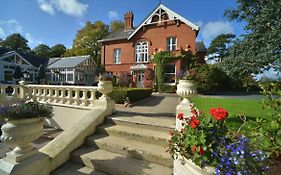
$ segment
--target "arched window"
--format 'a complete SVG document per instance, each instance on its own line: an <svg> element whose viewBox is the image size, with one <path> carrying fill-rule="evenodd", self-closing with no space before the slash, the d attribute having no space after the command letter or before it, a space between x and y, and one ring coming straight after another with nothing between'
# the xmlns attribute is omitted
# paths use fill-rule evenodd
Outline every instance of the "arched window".
<svg viewBox="0 0 281 175"><path fill-rule="evenodd" d="M140 41L142 42L138 42L135 46L135 57L136 63L147 62L148 62L148 42L146 41Z"/></svg>

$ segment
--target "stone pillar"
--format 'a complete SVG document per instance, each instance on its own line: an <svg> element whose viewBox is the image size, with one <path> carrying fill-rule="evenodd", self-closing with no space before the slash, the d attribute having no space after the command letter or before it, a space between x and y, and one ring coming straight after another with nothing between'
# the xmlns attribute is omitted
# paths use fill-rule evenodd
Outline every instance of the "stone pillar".
<svg viewBox="0 0 281 175"><path fill-rule="evenodd" d="M19 91L19 98L24 99L26 99L26 96L27 90L25 86L26 85L25 81L21 80L23 81L19 81L20 86Z"/></svg>

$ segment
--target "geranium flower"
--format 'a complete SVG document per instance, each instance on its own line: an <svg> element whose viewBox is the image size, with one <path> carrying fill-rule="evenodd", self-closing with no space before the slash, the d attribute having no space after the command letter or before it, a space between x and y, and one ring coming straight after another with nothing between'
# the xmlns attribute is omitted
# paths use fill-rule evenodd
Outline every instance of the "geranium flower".
<svg viewBox="0 0 281 175"><path fill-rule="evenodd" d="M205 153L204 149L200 146L200 147L199 151L201 155L204 155Z"/></svg>
<svg viewBox="0 0 281 175"><path fill-rule="evenodd" d="M223 120L227 118L229 114L228 114L227 110L226 110L222 108L211 108L209 112L213 117L214 119L219 120Z"/></svg>
<svg viewBox="0 0 281 175"><path fill-rule="evenodd" d="M191 120L189 124L191 128L196 128L199 124L200 126L200 120L197 120L195 116L193 116L192 115Z"/></svg>
<svg viewBox="0 0 281 175"><path fill-rule="evenodd" d="M196 152L197 150L197 148L195 144L192 148L192 152Z"/></svg>
<svg viewBox="0 0 281 175"><path fill-rule="evenodd" d="M178 113L177 118L181 120L184 118L184 114L182 113Z"/></svg>

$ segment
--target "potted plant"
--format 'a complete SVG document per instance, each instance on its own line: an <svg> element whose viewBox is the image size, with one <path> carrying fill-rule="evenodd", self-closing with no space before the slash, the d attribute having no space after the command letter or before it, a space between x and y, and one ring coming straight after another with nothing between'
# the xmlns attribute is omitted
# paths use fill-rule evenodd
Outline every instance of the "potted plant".
<svg viewBox="0 0 281 175"><path fill-rule="evenodd" d="M195 107L191 106L191 116L186 116L182 113L177 113L177 120L181 120L182 125L181 129L170 132L171 138L169 142L169 151L172 157L177 160L180 159L183 165L180 170L187 169L183 171L189 174L208 174L227 175L261 174L264 172L264 161L267 156L263 151L257 150L255 146L251 145L250 140L238 132L234 132L228 129L226 125L226 120L228 116L227 110L220 108L212 108L210 111L210 115L206 115L198 111Z"/></svg>
<svg viewBox="0 0 281 175"><path fill-rule="evenodd" d="M34 149L30 143L40 137L42 133L43 129L43 118L47 118L52 117L53 113L52 107L47 104L43 104L36 101L18 101L14 104L8 104L0 106L0 118L4 119L6 122L1 128L2 131L1 140L4 143L16 146L16 147L12 152L12 154L20 156L25 154Z"/></svg>
<svg viewBox="0 0 281 175"><path fill-rule="evenodd" d="M180 72L178 75L177 73L177 79L179 79L179 82L177 86L177 91L176 91L178 95L185 99L194 95L197 94L197 90L196 83L199 79L200 77L198 73L193 69L190 69L184 72Z"/></svg>
<svg viewBox="0 0 281 175"><path fill-rule="evenodd" d="M103 94L102 96L104 97L111 92L113 87L112 88L112 84L113 76L111 74L105 73L103 74L102 74L99 76L98 91L102 93Z"/></svg>

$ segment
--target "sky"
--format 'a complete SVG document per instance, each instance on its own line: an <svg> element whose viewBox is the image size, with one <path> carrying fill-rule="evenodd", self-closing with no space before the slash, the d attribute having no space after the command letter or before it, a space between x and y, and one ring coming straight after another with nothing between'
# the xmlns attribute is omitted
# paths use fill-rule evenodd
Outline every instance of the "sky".
<svg viewBox="0 0 281 175"><path fill-rule="evenodd" d="M39 44L46 44L51 47L56 44L63 44L69 49L78 30L84 26L86 21L93 22L99 20L107 24L115 20L123 20L124 13L131 10L134 14L134 25L137 26L150 14L155 7L159 4L160 0L0 0L0 38L4 39L12 33L21 33L28 41L29 46L33 48ZM208 46L213 38L222 33L233 33L239 36L245 32L243 29L243 23L239 22L230 22L223 16L225 9L234 8L236 5L234 0L162 0L162 4L184 17L188 20L200 26L200 31L197 40L202 41Z"/></svg>

